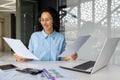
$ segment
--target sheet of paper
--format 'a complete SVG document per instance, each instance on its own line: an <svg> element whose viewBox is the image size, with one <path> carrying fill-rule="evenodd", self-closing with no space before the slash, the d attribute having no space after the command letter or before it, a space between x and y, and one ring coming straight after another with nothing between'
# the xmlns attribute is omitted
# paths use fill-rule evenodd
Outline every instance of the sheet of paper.
<svg viewBox="0 0 120 80"><path fill-rule="evenodd" d="M38 58L31 53L24 45L21 40L17 39L5 38L4 36L3 38L13 50L16 54L24 58L33 59L39 60L38 59Z"/></svg>
<svg viewBox="0 0 120 80"><path fill-rule="evenodd" d="M61 55L58 56L60 57L66 57L70 56L74 53L78 51L88 39L89 39L90 35L86 35L84 36L80 36L74 41L72 45L65 50Z"/></svg>
<svg viewBox="0 0 120 80"><path fill-rule="evenodd" d="M13 71L7 71L5 72L0 72L0 80L14 80L12 78L19 72Z"/></svg>
<svg viewBox="0 0 120 80"><path fill-rule="evenodd" d="M55 68L44 68L47 70L48 74L49 74L55 78L54 80L72 80L76 80L74 76L73 75L69 73L64 71L63 69L59 68L55 67L57 68L53 67ZM42 75L37 75L37 80L52 80L54 79L47 79L46 76L45 76L41 74ZM43 77L42 78L42 76L43 76Z"/></svg>

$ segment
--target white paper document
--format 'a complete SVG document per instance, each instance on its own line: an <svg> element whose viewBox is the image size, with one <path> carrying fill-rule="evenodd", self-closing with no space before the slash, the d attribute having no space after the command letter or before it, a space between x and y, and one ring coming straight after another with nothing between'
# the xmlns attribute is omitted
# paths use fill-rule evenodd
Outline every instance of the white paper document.
<svg viewBox="0 0 120 80"><path fill-rule="evenodd" d="M24 58L33 59L40 60L30 52L24 45L21 40L18 39L14 39L8 38L3 37L3 38L8 44L16 54Z"/></svg>
<svg viewBox="0 0 120 80"><path fill-rule="evenodd" d="M52 76L51 79L50 78L48 79L44 74L38 75L37 76L37 80L72 80L76 80L75 77L71 74L64 71L64 70L60 68L54 68L56 67L52 68L45 68L47 72L49 75L50 76ZM55 78L52 79L53 76ZM42 76L41 77L41 75L42 75ZM45 77L42 77L43 76Z"/></svg>
<svg viewBox="0 0 120 80"><path fill-rule="evenodd" d="M0 72L0 80L13 80L13 78L18 72L14 70L15 71L5 71L7 72L3 71L5 72Z"/></svg>
<svg viewBox="0 0 120 80"><path fill-rule="evenodd" d="M66 57L70 56L74 53L78 51L88 39L89 39L90 35L86 35L84 36L80 36L74 41L72 45L67 48L61 55L58 56L60 57Z"/></svg>

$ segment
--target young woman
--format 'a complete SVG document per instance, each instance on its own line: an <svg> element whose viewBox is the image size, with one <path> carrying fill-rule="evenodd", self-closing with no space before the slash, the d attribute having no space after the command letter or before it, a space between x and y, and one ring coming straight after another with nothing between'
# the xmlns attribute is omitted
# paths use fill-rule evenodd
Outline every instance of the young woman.
<svg viewBox="0 0 120 80"><path fill-rule="evenodd" d="M52 61L69 60L73 59L74 61L77 57L77 55L75 52L73 55L66 57L59 58L58 56L65 50L66 43L65 38L61 33L59 33L60 26L59 13L53 8L49 8L51 7L44 9L43 9L39 15L40 31L36 32L34 32L31 36L29 43L29 46L28 47L31 52L37 57L38 57L40 61ZM16 55L15 53L16 60L21 62L26 61L30 61L30 59L26 59Z"/></svg>

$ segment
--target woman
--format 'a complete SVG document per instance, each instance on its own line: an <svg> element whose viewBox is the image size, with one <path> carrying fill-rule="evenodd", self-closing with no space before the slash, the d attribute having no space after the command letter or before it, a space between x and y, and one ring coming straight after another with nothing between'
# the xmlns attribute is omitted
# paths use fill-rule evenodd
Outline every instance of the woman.
<svg viewBox="0 0 120 80"><path fill-rule="evenodd" d="M66 43L65 38L60 32L59 34L60 25L59 14L55 9L48 7L50 8L43 9L40 14L39 20L40 26L40 31L36 32L34 32L31 36L29 43L29 46L28 47L31 52L37 57L38 57L40 61L52 61L69 60L73 59L74 61L77 57L77 54L76 53L68 57L58 58L58 57L65 49ZM17 61L23 62L24 61L31 61L30 59L26 59L16 55L15 53L16 57L15 55Z"/></svg>

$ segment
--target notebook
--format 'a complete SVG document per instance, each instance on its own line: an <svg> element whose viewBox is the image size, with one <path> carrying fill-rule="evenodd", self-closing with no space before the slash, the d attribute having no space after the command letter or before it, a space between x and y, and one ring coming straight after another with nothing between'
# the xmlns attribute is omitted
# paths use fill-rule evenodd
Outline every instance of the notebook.
<svg viewBox="0 0 120 80"><path fill-rule="evenodd" d="M91 74L92 74L101 69L107 65L114 51L115 50L120 38L107 38L104 42L103 46L96 60L97 61L71 61L69 64L69 61L67 65L67 63L64 65L60 66L60 67L65 69L77 71L86 73Z"/></svg>

